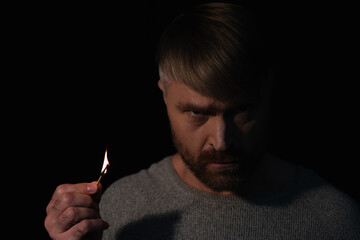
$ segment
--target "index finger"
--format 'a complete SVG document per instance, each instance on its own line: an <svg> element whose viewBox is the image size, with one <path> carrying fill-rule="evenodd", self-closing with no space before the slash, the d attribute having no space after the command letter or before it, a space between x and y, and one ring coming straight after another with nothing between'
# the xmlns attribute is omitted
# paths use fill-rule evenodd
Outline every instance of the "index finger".
<svg viewBox="0 0 360 240"><path fill-rule="evenodd" d="M72 184L63 184L58 186L55 191L53 195L52 199L57 199L61 196L66 193L72 192L76 192L81 193L92 195L98 192L99 188L99 186L94 182L90 183L86 183Z"/></svg>

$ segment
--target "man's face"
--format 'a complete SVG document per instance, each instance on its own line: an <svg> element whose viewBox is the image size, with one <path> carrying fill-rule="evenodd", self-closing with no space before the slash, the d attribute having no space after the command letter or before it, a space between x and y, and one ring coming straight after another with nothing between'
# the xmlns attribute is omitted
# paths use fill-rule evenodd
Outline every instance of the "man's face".
<svg viewBox="0 0 360 240"><path fill-rule="evenodd" d="M184 84L170 81L166 88L166 93L164 96L170 121L174 143L184 162L192 172L201 182L214 191L218 192L225 191L240 191L244 190L247 181L256 167L259 157L262 152L261 121L258 121L259 112L259 108L253 105L245 99L236 99L232 102L220 102L216 100L202 95L192 90Z"/></svg>

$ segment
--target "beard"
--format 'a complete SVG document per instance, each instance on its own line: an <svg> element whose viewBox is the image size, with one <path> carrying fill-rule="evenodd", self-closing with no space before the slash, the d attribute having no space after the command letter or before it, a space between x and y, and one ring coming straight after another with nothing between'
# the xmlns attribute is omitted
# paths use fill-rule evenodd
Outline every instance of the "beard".
<svg viewBox="0 0 360 240"><path fill-rule="evenodd" d="M235 151L230 149L225 151L217 151L213 149L200 152L199 156L195 157L178 139L173 129L172 130L172 135L175 146L182 159L186 165L196 177L202 183L213 191L216 192L230 191L240 195L245 195L249 190L251 177L259 162L260 158L258 154L253 154L241 147ZM211 163L220 164L231 163L230 167L216 168L209 167Z"/></svg>

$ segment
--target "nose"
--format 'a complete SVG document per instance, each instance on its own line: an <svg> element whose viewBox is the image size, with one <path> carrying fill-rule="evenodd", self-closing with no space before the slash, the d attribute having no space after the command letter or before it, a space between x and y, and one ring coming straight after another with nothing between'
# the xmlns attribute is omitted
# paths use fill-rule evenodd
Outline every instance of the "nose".
<svg viewBox="0 0 360 240"><path fill-rule="evenodd" d="M229 144L230 137L228 129L229 127L224 118L219 116L214 119L214 120L211 131L211 135L212 135L209 139L209 144L217 151L225 151L227 148Z"/></svg>

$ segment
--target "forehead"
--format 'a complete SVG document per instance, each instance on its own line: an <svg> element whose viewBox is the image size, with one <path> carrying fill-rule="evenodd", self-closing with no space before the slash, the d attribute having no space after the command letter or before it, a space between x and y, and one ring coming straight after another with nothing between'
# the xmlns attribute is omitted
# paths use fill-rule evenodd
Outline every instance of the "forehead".
<svg viewBox="0 0 360 240"><path fill-rule="evenodd" d="M205 96L193 90L184 84L172 81L171 80L167 88L167 97L177 106L189 106L191 105L205 108L208 107L214 109L220 110L224 110L240 105L249 104L249 101L244 96L238 95L240 96L232 101L225 102L206 96Z"/></svg>

